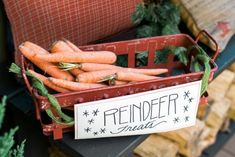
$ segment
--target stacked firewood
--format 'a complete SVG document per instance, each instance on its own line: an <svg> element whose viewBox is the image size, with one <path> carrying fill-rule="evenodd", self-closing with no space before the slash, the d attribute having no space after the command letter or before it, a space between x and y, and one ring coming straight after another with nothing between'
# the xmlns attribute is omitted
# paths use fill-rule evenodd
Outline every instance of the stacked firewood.
<svg viewBox="0 0 235 157"><path fill-rule="evenodd" d="M141 144L134 150L135 156L146 157L177 157L181 156L192 157L196 157L200 156L203 151L209 146L215 143L217 134L221 131L228 131L229 122L235 119L235 62L229 69L224 71L214 80L210 84L208 90L209 95L209 99L208 104L200 106L198 110L197 121L196 125L192 127L182 129L175 131L163 133L154 134L150 136Z"/></svg>

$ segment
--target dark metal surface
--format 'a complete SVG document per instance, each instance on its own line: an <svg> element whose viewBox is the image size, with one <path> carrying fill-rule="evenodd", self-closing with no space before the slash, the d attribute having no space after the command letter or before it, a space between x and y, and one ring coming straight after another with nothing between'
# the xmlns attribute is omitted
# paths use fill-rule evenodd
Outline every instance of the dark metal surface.
<svg viewBox="0 0 235 157"><path fill-rule="evenodd" d="M73 156L94 157L94 156L99 157L126 157L130 155L128 154L132 154L132 150L138 145L146 138L148 137L148 135L136 136L117 137L109 138L92 139L86 140L74 140L74 135L71 133L66 133L63 137L63 139L59 141L54 141L55 143L66 151L71 155Z"/></svg>

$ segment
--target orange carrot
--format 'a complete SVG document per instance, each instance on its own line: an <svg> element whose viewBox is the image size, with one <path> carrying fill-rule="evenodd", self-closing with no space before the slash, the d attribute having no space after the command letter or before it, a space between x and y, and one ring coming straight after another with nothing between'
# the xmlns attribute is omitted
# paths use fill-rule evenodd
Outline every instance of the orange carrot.
<svg viewBox="0 0 235 157"><path fill-rule="evenodd" d="M102 71L85 72L77 76L76 81L86 83L95 83L100 81L107 77L112 76L114 76L114 74L117 74L116 79L122 81L141 81L153 79L159 78L160 77L151 76L143 74L137 73L126 72L122 72L118 70L100 70Z"/></svg>
<svg viewBox="0 0 235 157"><path fill-rule="evenodd" d="M80 74L76 77L76 81L86 83L95 83L105 78L106 76L111 75L116 73L118 71L110 70L103 70L99 71L85 72Z"/></svg>
<svg viewBox="0 0 235 157"><path fill-rule="evenodd" d="M27 45L27 47L22 44L19 47L19 49L22 53L23 55L44 72L56 78L58 78L68 80L72 80L74 79L72 75L71 75L67 72L66 71L62 71L53 64L48 62L43 61L33 56L35 55L38 54L42 54L42 52L37 49L33 48L34 47L29 47L29 45ZM35 54L33 55L31 54Z"/></svg>
<svg viewBox="0 0 235 157"><path fill-rule="evenodd" d="M85 72L79 69L72 69L68 71L71 73L72 73L72 75L76 77L78 75L82 73L83 73Z"/></svg>
<svg viewBox="0 0 235 157"><path fill-rule="evenodd" d="M159 75L165 73L169 72L167 71L169 70L164 68L152 69L139 69L135 68L137 69L133 68L123 68L123 72L125 72L138 73L142 74L154 76Z"/></svg>
<svg viewBox="0 0 235 157"><path fill-rule="evenodd" d="M78 67L82 70L90 72L91 71L109 70L118 70L122 71L127 72L139 73L149 75L154 75L152 76L162 74L168 72L168 69L141 69L129 68L125 68L113 65L106 64L90 63L81 63L77 65L79 66Z"/></svg>
<svg viewBox="0 0 235 157"><path fill-rule="evenodd" d="M135 82L148 80L155 79L159 78L160 77L151 76L143 74L138 73L126 72L117 72L116 75L116 79L122 81L131 81Z"/></svg>
<svg viewBox="0 0 235 157"><path fill-rule="evenodd" d="M66 43L67 43L68 46L75 52L82 52L82 50L81 50L74 44L68 40L64 38L62 40Z"/></svg>
<svg viewBox="0 0 235 157"><path fill-rule="evenodd" d="M58 92L63 92L61 93L66 92L70 91L70 90L57 86L49 81L48 78L43 75L40 74L35 72L36 71L30 70L27 71L29 72L35 77L42 81L46 86Z"/></svg>
<svg viewBox="0 0 235 157"><path fill-rule="evenodd" d="M72 48L70 46L69 47L67 43L61 40L57 40L59 41L54 42L51 47L50 50L51 53L59 52L63 52L72 53L74 52Z"/></svg>
<svg viewBox="0 0 235 157"><path fill-rule="evenodd" d="M62 53L63 50L65 54L66 53L68 53L66 54L71 55L74 53L76 53L68 44L63 41L57 41L56 44L55 42L53 46L52 44L51 53ZM85 72L79 69L75 68L68 71L73 74L75 76L80 75L78 74ZM57 51L59 49L62 51Z"/></svg>
<svg viewBox="0 0 235 157"><path fill-rule="evenodd" d="M115 62L116 60L116 56L113 52L107 51L89 51L91 52L74 53L70 55L69 55L65 52L50 54L38 54L34 52L26 52L28 53L23 55L27 56L25 55L29 56L49 62L59 62L72 63L77 62L82 63L86 62L93 63L102 63L111 64Z"/></svg>
<svg viewBox="0 0 235 157"><path fill-rule="evenodd" d="M122 67L120 67L113 65L107 64L91 63L81 63L77 64L78 68L84 71L90 72L93 71L107 70L111 70L122 69Z"/></svg>
<svg viewBox="0 0 235 157"><path fill-rule="evenodd" d="M41 47L36 44L33 43L29 41L25 41L27 42L24 42L24 46L25 46L29 48L37 51L37 53L46 54L48 54L48 51Z"/></svg>
<svg viewBox="0 0 235 157"><path fill-rule="evenodd" d="M120 85L127 84L129 82L123 81L115 80L115 85Z"/></svg>
<svg viewBox="0 0 235 157"><path fill-rule="evenodd" d="M84 83L81 83L70 81L59 79L54 78L51 77L47 79L52 82L54 84L67 89L74 91L80 91L82 90L94 88L105 87L105 85L101 84Z"/></svg>

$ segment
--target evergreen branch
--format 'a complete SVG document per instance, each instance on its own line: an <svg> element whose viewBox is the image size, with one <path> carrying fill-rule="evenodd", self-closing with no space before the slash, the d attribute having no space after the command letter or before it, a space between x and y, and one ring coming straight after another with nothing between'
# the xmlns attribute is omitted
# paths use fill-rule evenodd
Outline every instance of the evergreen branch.
<svg viewBox="0 0 235 157"><path fill-rule="evenodd" d="M0 127L1 129L2 125L5 113L5 109L7 97L5 96L4 95L0 104Z"/></svg>
<svg viewBox="0 0 235 157"><path fill-rule="evenodd" d="M23 140L20 145L17 145L15 149L13 149L10 153L11 155L9 156L13 155L15 157L24 157L24 149L26 140Z"/></svg>
<svg viewBox="0 0 235 157"><path fill-rule="evenodd" d="M10 151L13 146L15 142L14 141L14 135L18 129L18 127L13 128L15 129L10 129L9 133L4 133L4 135L0 137L0 156L3 157L8 157L10 155Z"/></svg>

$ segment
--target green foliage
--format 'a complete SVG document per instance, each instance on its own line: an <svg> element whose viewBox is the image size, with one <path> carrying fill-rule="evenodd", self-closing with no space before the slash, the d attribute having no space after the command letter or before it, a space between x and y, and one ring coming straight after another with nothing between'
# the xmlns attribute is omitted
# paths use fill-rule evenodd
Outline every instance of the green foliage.
<svg viewBox="0 0 235 157"><path fill-rule="evenodd" d="M135 24L139 24L139 27L137 31L137 37L147 37L161 35L175 34L180 32L178 28L178 24L180 23L180 13L178 8L169 2L169 0L164 0L160 1L145 1L145 3L141 3L137 6L135 11L132 16L132 20Z"/></svg>
<svg viewBox="0 0 235 157"><path fill-rule="evenodd" d="M118 55L117 58L116 65L124 67L128 67L128 55Z"/></svg>
<svg viewBox="0 0 235 157"><path fill-rule="evenodd" d="M178 26L180 22L180 13L178 8L169 2L169 0L144 0L144 2L139 4L136 8L136 9L132 16L132 20L135 24L139 24L137 31L137 37L139 38L155 36L163 35L167 35L180 33ZM159 51L156 51L156 55L155 62L156 64L161 63L165 63L168 55L170 53L177 53L175 54L185 65L185 57L184 59L180 52L186 51L185 50L185 49L181 47L173 49L173 47L172 46L171 50L168 48L163 49ZM137 53L136 60L136 65L138 66L142 66L147 65L148 52L143 51L145 52L141 53ZM123 63L118 65L124 65L126 60L122 59L118 59L118 64L120 61Z"/></svg>
<svg viewBox="0 0 235 157"><path fill-rule="evenodd" d="M10 155L10 151L13 146L15 142L14 141L14 135L18 129L18 127L13 128L15 129L10 129L9 133L4 133L4 135L0 137L0 154L2 157L6 157Z"/></svg>
<svg viewBox="0 0 235 157"><path fill-rule="evenodd" d="M0 104L0 127L1 129L2 125L5 113L6 99L7 99L5 95L2 99L2 102Z"/></svg>
<svg viewBox="0 0 235 157"><path fill-rule="evenodd" d="M16 146L16 149L12 150L11 153L13 156L14 157L23 157L24 155L24 149L26 140L23 140L21 144Z"/></svg>
<svg viewBox="0 0 235 157"><path fill-rule="evenodd" d="M188 50L184 47L169 47L171 48L171 52L179 59L179 61L185 65L189 64L188 63L188 55L187 54Z"/></svg>
<svg viewBox="0 0 235 157"><path fill-rule="evenodd" d="M166 63L168 55L169 55L170 51L170 49L169 48L165 48L161 50L157 50L155 54L155 63L158 64L162 63Z"/></svg>
<svg viewBox="0 0 235 157"><path fill-rule="evenodd" d="M26 71L26 75L31 77L32 79L32 86L43 96L47 97L49 100L51 104L56 110L58 114L65 122L63 122L57 118L55 116L49 107L49 109L46 109L46 112L49 117L56 122L60 124L69 125L73 125L74 123L74 119L71 117L65 114L62 110L59 104L59 103L56 98L52 95L48 93L48 91L44 85L42 81L32 75L30 72ZM21 74L21 68L17 65L14 63L12 63L9 69L9 72L12 72L17 74Z"/></svg>
<svg viewBox="0 0 235 157"><path fill-rule="evenodd" d="M144 51L144 52L137 53L136 56L136 65L137 67L142 66L147 66L148 60L148 51Z"/></svg>
<svg viewBox="0 0 235 157"><path fill-rule="evenodd" d="M2 136L0 136L0 156L3 157L12 157L10 156L19 157L23 157L24 150L25 140L19 145L18 145L15 147L17 148L12 150L13 145L15 144L14 140L14 136L16 132L18 129L18 127L16 127L12 129L11 128L9 132L4 133L4 135ZM1 128L5 113L6 99L7 99L6 96L4 96L0 104L0 128Z"/></svg>
<svg viewBox="0 0 235 157"><path fill-rule="evenodd" d="M167 47L161 50L156 51L156 55L155 62L157 64L162 63L166 63L168 55L171 54L172 54L177 57L179 61L185 65L187 65L188 61L188 57L187 52L188 52L187 48L180 46L182 47L169 46L171 47Z"/></svg>

